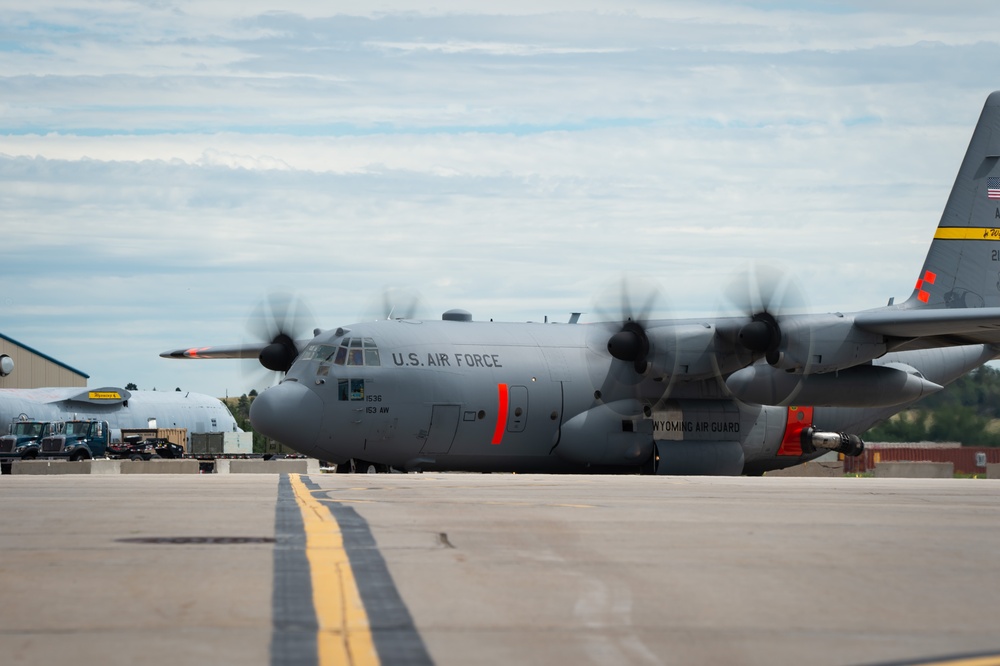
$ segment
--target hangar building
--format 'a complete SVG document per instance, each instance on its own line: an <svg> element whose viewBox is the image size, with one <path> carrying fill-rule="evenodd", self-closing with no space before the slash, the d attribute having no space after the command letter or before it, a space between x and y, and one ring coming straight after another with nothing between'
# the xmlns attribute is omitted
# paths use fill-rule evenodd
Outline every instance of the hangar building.
<svg viewBox="0 0 1000 666"><path fill-rule="evenodd" d="M86 387L90 376L15 340L0 333L0 389L27 389L49 387Z"/></svg>

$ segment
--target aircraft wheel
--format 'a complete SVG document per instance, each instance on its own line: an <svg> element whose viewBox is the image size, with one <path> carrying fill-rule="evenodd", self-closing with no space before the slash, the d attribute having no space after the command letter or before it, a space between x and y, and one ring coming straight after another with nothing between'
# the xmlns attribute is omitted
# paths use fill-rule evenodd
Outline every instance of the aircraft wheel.
<svg viewBox="0 0 1000 666"><path fill-rule="evenodd" d="M354 459L350 459L342 464L337 463L336 469L336 473L342 474L355 473L356 471L356 465Z"/></svg>

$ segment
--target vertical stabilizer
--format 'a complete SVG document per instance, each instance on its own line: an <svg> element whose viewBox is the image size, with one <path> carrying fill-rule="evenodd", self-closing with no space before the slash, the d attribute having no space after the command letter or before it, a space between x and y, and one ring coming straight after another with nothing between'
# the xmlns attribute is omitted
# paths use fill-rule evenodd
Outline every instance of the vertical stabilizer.
<svg viewBox="0 0 1000 666"><path fill-rule="evenodd" d="M903 306L927 308L1000 307L1000 165L1000 90L989 95L976 127L947 202L913 293Z"/></svg>

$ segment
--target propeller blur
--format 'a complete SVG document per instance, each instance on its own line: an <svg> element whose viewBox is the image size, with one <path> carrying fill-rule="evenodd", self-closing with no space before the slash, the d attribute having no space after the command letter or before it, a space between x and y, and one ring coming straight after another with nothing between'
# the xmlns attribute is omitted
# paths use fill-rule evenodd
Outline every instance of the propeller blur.
<svg viewBox="0 0 1000 666"><path fill-rule="evenodd" d="M636 299L622 289L620 312L601 323L504 323L475 321L467 311L451 310L439 320L419 320L406 313L303 336L277 325L257 344L164 351L168 358L256 358L267 368L285 373L280 383L262 392L252 405L251 420L256 430L304 454L339 464L375 469L752 475L801 463L831 450L856 456L864 449L860 433L1000 355L1000 90L988 97L913 292L905 302L855 313L794 314L784 305L797 298L789 286L766 272L756 272L734 298L743 314L705 319L652 319L656 294Z"/></svg>

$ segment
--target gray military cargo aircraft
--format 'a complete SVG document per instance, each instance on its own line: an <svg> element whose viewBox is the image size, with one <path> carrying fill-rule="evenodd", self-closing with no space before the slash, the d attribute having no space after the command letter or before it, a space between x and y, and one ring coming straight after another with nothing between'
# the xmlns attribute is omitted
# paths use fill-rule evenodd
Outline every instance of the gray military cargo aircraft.
<svg viewBox="0 0 1000 666"><path fill-rule="evenodd" d="M859 434L1000 354L1000 90L989 95L911 296L905 302L854 313L790 314L777 307L767 284L743 315L703 319L655 320L645 317L644 306L613 321L596 324L511 323L477 322L460 309L446 312L440 321L391 318L320 331L305 340L280 327L262 344L184 349L161 353L167 358L258 358L266 368L287 373L278 384L262 392L252 405L251 420L256 430L304 454L341 464L365 461L365 469L437 470L738 475L755 474L795 465L832 450L855 456L864 449Z"/></svg>
<svg viewBox="0 0 1000 666"><path fill-rule="evenodd" d="M206 395L188 392L164 391L129 391L120 387L84 388L51 387L31 389L0 389L0 435L6 434L9 424L27 419L37 421L52 422L79 419L108 421L112 429L186 428L189 433L238 431L237 423L228 409L220 400Z"/></svg>

